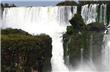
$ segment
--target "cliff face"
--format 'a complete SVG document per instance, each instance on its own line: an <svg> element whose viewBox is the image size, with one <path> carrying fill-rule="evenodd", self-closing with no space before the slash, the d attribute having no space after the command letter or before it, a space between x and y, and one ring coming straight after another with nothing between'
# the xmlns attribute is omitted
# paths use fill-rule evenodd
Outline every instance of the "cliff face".
<svg viewBox="0 0 110 72"><path fill-rule="evenodd" d="M99 23L97 22L86 25L84 23L81 16L77 14L78 15L76 15L70 20L71 26L68 26L67 28L67 32L63 35L63 39L64 43L63 42L64 48L64 53L65 63L67 59L67 55L69 58L69 63L73 65L73 66L77 64L77 62L80 62L81 58L81 49L83 49L83 57L85 61L88 60L92 60L93 62L97 62L98 57L100 57L101 53L102 46L103 42L104 30L106 29L104 25L104 24Z"/></svg>
<svg viewBox="0 0 110 72"><path fill-rule="evenodd" d="M52 49L52 47L51 42L52 42L51 38L47 35L43 34L41 35L33 36L29 34L24 31L16 29L4 29L6 30L1 30L1 64L2 62L1 66L2 72L16 72L14 71L19 72L31 72L32 70L36 70L40 72L46 72L51 70L51 65L50 61L52 54L51 55Z"/></svg>

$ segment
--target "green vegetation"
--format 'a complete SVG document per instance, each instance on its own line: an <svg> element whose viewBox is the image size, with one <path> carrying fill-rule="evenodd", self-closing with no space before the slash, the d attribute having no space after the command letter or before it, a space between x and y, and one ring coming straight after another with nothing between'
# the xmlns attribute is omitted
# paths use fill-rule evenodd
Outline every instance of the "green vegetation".
<svg viewBox="0 0 110 72"><path fill-rule="evenodd" d="M80 6L81 5L90 4L110 4L110 1L79 1Z"/></svg>
<svg viewBox="0 0 110 72"><path fill-rule="evenodd" d="M77 64L78 61L80 61L81 55L81 49L83 48L84 51L83 54L85 60L88 60L90 56L90 51L92 47L93 51L93 60L94 60L98 57L100 56L101 52L101 46L103 42L103 37L104 33L103 33L106 28L104 25L104 24L96 22L95 23L91 23L87 25L84 22L80 14L76 14L70 21L71 24L72 25L67 27L67 32L63 35L63 39L64 43L63 42L64 50L64 58L66 59L67 54L69 56L69 60L70 64L74 65Z"/></svg>
<svg viewBox="0 0 110 72"><path fill-rule="evenodd" d="M40 72L45 72L51 70L51 65L50 60L52 55L51 53L52 47L51 42L52 42L51 38L47 35L44 34L33 36L19 29L20 30L16 29L3 29L5 30L1 30L1 70L2 68L1 72L30 72L33 70L31 69L36 70Z"/></svg>
<svg viewBox="0 0 110 72"><path fill-rule="evenodd" d="M78 4L74 1L63 1L59 3L58 2L57 6L77 6Z"/></svg>
<svg viewBox="0 0 110 72"><path fill-rule="evenodd" d="M4 29L2 30L2 34L6 35L13 34L17 34L22 35L20 34L25 35L31 35L26 32L20 29L16 29L6 28L8 29Z"/></svg>
<svg viewBox="0 0 110 72"><path fill-rule="evenodd" d="M98 32L106 30L106 28L104 24L103 23L93 22L95 23L91 23L87 25L87 30L90 31L97 31Z"/></svg>
<svg viewBox="0 0 110 72"><path fill-rule="evenodd" d="M2 8L7 7L16 7L15 4L13 4L3 3L5 4L1 3L1 7L4 7Z"/></svg>
<svg viewBox="0 0 110 72"><path fill-rule="evenodd" d="M81 31L85 31L86 27L86 26L81 15L79 14L75 14L75 16L70 20L71 26L72 24L73 29L77 30L78 32Z"/></svg>
<svg viewBox="0 0 110 72"><path fill-rule="evenodd" d="M5 3L0 3L1 13L2 14L3 14L4 8L16 7L15 4L11 4Z"/></svg>

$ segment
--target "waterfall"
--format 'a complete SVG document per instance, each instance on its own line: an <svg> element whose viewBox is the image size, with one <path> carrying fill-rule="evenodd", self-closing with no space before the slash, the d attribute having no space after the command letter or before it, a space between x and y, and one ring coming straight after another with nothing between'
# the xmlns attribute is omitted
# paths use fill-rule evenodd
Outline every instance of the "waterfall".
<svg viewBox="0 0 110 72"><path fill-rule="evenodd" d="M100 4L102 5L96 4L92 4L88 5L89 4L82 6L81 14L83 18L85 23L87 24L98 21L98 22L103 23L104 23L105 26L107 23L106 17L107 5L105 4ZM101 71L106 72L110 72L110 67L109 69L110 65L110 34L105 34L103 39L104 45L102 47L102 61L100 65L98 65L99 67L99 69L95 72L99 71L100 72ZM92 46L90 46L90 58L91 60L93 56L92 55L92 49L91 51L92 47L91 49Z"/></svg>
<svg viewBox="0 0 110 72"><path fill-rule="evenodd" d="M102 5L96 4L89 4L91 5L88 4L83 6L82 6L81 10L81 14L83 18L85 23L87 24L98 21L98 22L103 23L104 23L105 26L107 23L106 17L106 13L107 9L106 10L107 6L106 4L100 4ZM99 16L99 17L98 18L98 16ZM98 20L97 21L97 19L98 19Z"/></svg>
<svg viewBox="0 0 110 72"><path fill-rule="evenodd" d="M63 71L69 72L69 71L65 64L64 65L63 54L63 47L62 38L62 34L60 34L56 33L52 38L53 42L52 44L53 46L52 56L53 54L52 58L51 63L52 61L52 72L65 72Z"/></svg>
<svg viewBox="0 0 110 72"><path fill-rule="evenodd" d="M92 44L93 40L93 35L91 35L90 40L90 58L89 56L91 64L93 61L93 49L91 48L93 48Z"/></svg>
<svg viewBox="0 0 110 72"><path fill-rule="evenodd" d="M104 43L102 51L102 63L104 68L106 68L105 72L110 72L110 34L106 34L106 36L105 34L103 39Z"/></svg>
<svg viewBox="0 0 110 72"><path fill-rule="evenodd" d="M85 23L88 24L94 22L96 22L97 14L97 8L98 4L92 4L88 5L89 4L82 6L81 11L82 18L83 18Z"/></svg>
<svg viewBox="0 0 110 72"><path fill-rule="evenodd" d="M2 24L2 28L10 28L8 27L14 28L21 29L35 35L38 34L44 33L50 35L52 38L52 56L51 60L52 68L52 72L57 72L55 71L60 72L58 71L62 72L66 71L69 72L69 71L65 64L64 65L63 52L64 54L63 50L62 35L65 31L66 33L66 26L70 24L69 23L68 20L72 18L77 11L77 7L75 6L71 7L69 6L63 7L65 6L59 7L55 6L57 7L17 7L5 8L3 12ZM70 10L73 9L73 11Z"/></svg>
<svg viewBox="0 0 110 72"><path fill-rule="evenodd" d="M81 50L81 64L83 64L83 53L84 55L83 51L84 51L82 47L80 50Z"/></svg>
<svg viewBox="0 0 110 72"><path fill-rule="evenodd" d="M106 15L106 11L107 5L106 4L102 4L100 7L100 16L99 21L100 23L104 23L105 26L107 24Z"/></svg>
<svg viewBox="0 0 110 72"><path fill-rule="evenodd" d="M15 27L19 28L23 28L21 29L28 31L29 33L38 33L38 32L35 31L34 28L35 30L37 28L39 32L40 33L47 33L45 32L47 29L43 31L42 30L44 29L40 30L41 28L39 29L39 27L40 26L40 27L44 28L42 27L46 27L46 28L48 27L46 23L48 23L49 26L53 26L54 28L54 25L58 26L60 24L61 26L65 26L69 25L69 24L68 20L72 18L77 11L77 7L75 5L74 7L66 6L67 7L61 6L63 7L17 7L5 8L3 12L3 19L2 28L10 27L17 28ZM73 10L75 11L71 12L71 8L75 9ZM39 25L39 26L38 26L36 28L36 24L37 25ZM31 29L32 28L33 28L33 30ZM40 25L38 24L40 23ZM53 30L53 28L51 29ZM31 30L29 30L30 28Z"/></svg>
<svg viewBox="0 0 110 72"><path fill-rule="evenodd" d="M67 66L64 63L63 55L64 55L63 47L62 36L66 31L66 27L69 25L70 25L68 21L77 13L77 8L76 6L70 7L72 6L63 6L57 7L57 6L55 7L17 7L5 8L3 12L2 25L0 27L5 28L10 28L8 27L14 28L21 29L35 35L38 34L44 33L50 35L52 38L52 59L51 57L52 72L65 72L63 71L69 72L69 70ZM100 4L92 4L88 5L89 4L82 6L81 11L82 18L83 18L85 23L87 24L98 21L98 22L104 23L105 25L107 24L106 17L106 13L107 9L106 8L106 4L98 5ZM104 48L102 50L102 64L105 66L102 68L108 68L106 69L110 70L110 41L110 37L109 35L105 35L104 38ZM85 71L88 72L88 71L93 72L98 72L95 67L94 64L90 63L90 64L79 65L79 68L74 72L81 72ZM83 50L81 50L81 64L83 61ZM93 54L91 50L90 53L90 60L92 61ZM86 69L81 69L82 67ZM97 19L98 17L98 20Z"/></svg>

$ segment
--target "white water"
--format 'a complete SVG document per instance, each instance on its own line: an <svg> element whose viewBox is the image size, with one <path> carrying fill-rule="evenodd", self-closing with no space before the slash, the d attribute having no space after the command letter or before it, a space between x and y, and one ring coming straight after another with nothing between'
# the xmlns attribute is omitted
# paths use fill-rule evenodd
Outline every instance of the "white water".
<svg viewBox="0 0 110 72"><path fill-rule="evenodd" d="M107 8L106 10L107 6L106 4L102 4L100 7L100 16L99 21L100 23L104 23L106 26L107 22L106 18L106 14Z"/></svg>
<svg viewBox="0 0 110 72"><path fill-rule="evenodd" d="M87 5L82 6L81 10L81 14L83 18L85 23L87 24L98 21L98 22L103 23L106 25L107 23L106 17L107 5L106 4L102 4L99 9L98 8L99 4L90 4L90 7L87 3ZM98 10L99 11L100 15L99 13L99 19L98 16Z"/></svg>
<svg viewBox="0 0 110 72"><path fill-rule="evenodd" d="M60 34L56 33L52 38L54 39L52 40L53 42L52 41L53 47L52 55L53 55L51 60L52 64L52 72L65 72L63 71L68 72L69 72L69 71L65 64L64 65L63 54L63 47L62 43L63 45L62 40L62 36L61 38L62 34Z"/></svg>
<svg viewBox="0 0 110 72"><path fill-rule="evenodd" d="M102 60L101 64L96 66L92 61L93 54L92 56L93 52L92 54L92 46L90 46L91 50L90 48L91 52L90 50L90 61L86 63L82 64L79 64L77 68L76 67L76 72L102 72L100 71L105 72L110 72L110 35L104 35L104 45L101 46L103 46L102 49L103 47L102 52ZM87 5L82 6L81 11L82 18L83 18L85 23L87 24L98 21L98 22L103 23L104 23L105 26L107 23L106 17L106 13L107 9L105 8L107 8L106 4L102 4L98 10L98 7L100 5L96 4L90 4L90 7L87 3ZM98 12L96 11L99 11L100 15L99 13L99 19L98 16Z"/></svg>
<svg viewBox="0 0 110 72"><path fill-rule="evenodd" d="M5 8L4 13L3 11L2 28L9 28L7 27L22 29L32 34L38 34L45 33L51 36L52 38L52 47L53 45L52 52L52 57L51 61L52 67L52 72L74 72L99 72L101 71L97 71L96 68L93 63L89 62L85 64L79 64L79 66L75 69L73 68L69 70L65 64L64 65L63 53L62 36L62 32L63 34L66 30L66 26L69 25L68 19L69 20L77 12L77 8L75 7L73 7L73 14L71 11L71 7L18 7L14 8ZM97 4L91 4L90 6L86 5L82 6L81 14L83 18L85 23L87 24L92 22L96 22L97 14ZM108 40L106 38L105 40L105 46L102 52L104 52L103 57L104 61L104 63L102 59L102 62L107 69L109 70L110 65L109 58L110 58L109 55L110 55L109 52L110 44ZM106 14L106 5L103 4L101 8L100 6L100 16L99 20L100 22L104 22L105 25L106 23L106 18L105 20ZM103 7L105 8L102 8ZM67 15L64 15L65 14Z"/></svg>
<svg viewBox="0 0 110 72"><path fill-rule="evenodd" d="M64 65L63 52L64 54L63 49L62 36L63 34L66 30L66 26L69 25L69 19L71 19L77 11L77 7L73 7L73 12L71 12L71 7L67 6L68 7L23 7L9 8L5 8L3 13L2 28L8 28L8 27L21 29L35 35L35 34L39 34L44 33L50 35L52 38L52 57L51 61L52 67L52 72L65 72L63 71L69 72L69 71L65 64Z"/></svg>
<svg viewBox="0 0 110 72"><path fill-rule="evenodd" d="M103 72L110 72L110 34L106 34L108 35L105 35L103 40L104 42L104 44L102 52L102 64L103 64L102 68L106 68L104 69L105 71Z"/></svg>
<svg viewBox="0 0 110 72"><path fill-rule="evenodd" d="M88 4L83 6L82 6L81 10L82 8L81 12L82 18L83 18L85 23L88 24L94 22L96 22L97 14L97 6L99 5L95 4L90 4L90 7Z"/></svg>

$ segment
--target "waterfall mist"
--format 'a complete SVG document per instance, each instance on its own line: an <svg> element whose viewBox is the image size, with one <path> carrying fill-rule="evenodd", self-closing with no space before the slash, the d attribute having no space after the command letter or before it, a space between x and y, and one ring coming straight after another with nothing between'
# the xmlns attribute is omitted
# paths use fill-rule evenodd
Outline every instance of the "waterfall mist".
<svg viewBox="0 0 110 72"><path fill-rule="evenodd" d="M109 33L107 34L105 34L103 38L102 51L101 55L100 55L98 59L97 57L98 62L97 60L98 63L96 64L94 63L92 59L93 59L93 53L95 52L92 52L93 47L94 46L90 45L90 60L86 62L80 63L79 64L75 69L73 67L71 68L72 72L110 72L110 35ZM99 4L92 4L88 5L89 4L82 6L81 10L81 14L83 18L85 23L88 24L94 22L104 23L105 26L107 23L106 15L107 11L106 13L107 9L107 5L105 4L103 4L99 6ZM90 43L91 44L92 42L92 37ZM108 33L110 30L108 27Z"/></svg>
<svg viewBox="0 0 110 72"><path fill-rule="evenodd" d="M1 27L4 28L14 28L21 29L30 33L34 35L40 34L43 33L50 35L52 38L52 56L51 60L52 72L100 72L101 70L102 69L98 69L95 64L91 61L83 62L79 62L78 66L76 68L69 66L69 67L64 63L64 59L63 58L64 54L62 38L63 38L62 36L66 31L66 27L71 24L69 24L69 20L77 13L77 7L75 6L72 7L68 6L62 6L58 7L19 7L5 8L3 12L2 24ZM102 22L106 25L107 24L106 15L106 5L104 4L101 5L100 10L100 14L98 20L97 18L98 14L97 12L98 4L91 4L90 6L86 5L82 6L81 12L82 18L83 16L84 21L86 24L98 21L101 22ZM105 35L104 38L104 43L102 51L102 64L100 64L104 66L100 66L98 67L102 68L103 72L110 72L110 39L110 35ZM83 56L83 52L82 50L82 54ZM92 58L92 54L91 52L91 56ZM70 10L73 9L73 11Z"/></svg>
<svg viewBox="0 0 110 72"><path fill-rule="evenodd" d="M51 60L52 72L61 72L65 71L69 72L68 68L67 67L64 63L63 55L64 51L63 53L63 47L62 36L65 31L66 33L66 26L71 24L69 24L69 19L71 19L77 11L77 7L76 6L72 7L69 6L65 7L61 6L63 7L19 7L9 8L5 8L3 12L2 27L3 28L7 28L11 27L12 28L16 28L21 29L35 35L38 34L44 33L50 35L52 38L52 58ZM73 9L72 13L71 10L71 9Z"/></svg>

